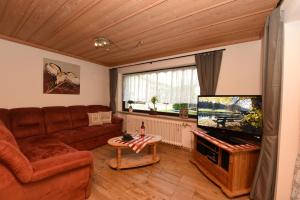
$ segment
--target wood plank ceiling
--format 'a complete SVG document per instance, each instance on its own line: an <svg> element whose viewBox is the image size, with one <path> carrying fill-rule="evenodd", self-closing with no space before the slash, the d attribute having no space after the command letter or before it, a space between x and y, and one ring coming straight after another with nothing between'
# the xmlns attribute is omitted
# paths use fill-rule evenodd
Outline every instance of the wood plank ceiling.
<svg viewBox="0 0 300 200"><path fill-rule="evenodd" d="M0 38L6 39L90 61L108 66L114 66L197 50L242 42L255 40L261 37L266 16L274 9L278 0L50 0L0 0ZM94 37L103 36L114 42L109 51L102 49L95 49L93 45Z"/></svg>

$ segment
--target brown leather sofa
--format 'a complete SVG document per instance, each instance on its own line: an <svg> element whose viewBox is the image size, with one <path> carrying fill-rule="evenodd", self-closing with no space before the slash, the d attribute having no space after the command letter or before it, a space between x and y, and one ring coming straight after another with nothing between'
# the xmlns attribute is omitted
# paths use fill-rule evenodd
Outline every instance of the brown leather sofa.
<svg viewBox="0 0 300 200"><path fill-rule="evenodd" d="M28 199L32 200L39 199L51 200L55 199L72 200L89 198L91 177L93 165L93 159L90 151L78 151L81 150L88 150L106 144L107 139L117 136L122 134L122 118L112 117L112 123L89 127L87 112L109 111L109 107L98 105L92 105L90 106L52 107L36 108L17 108L8 110L0 108L0 199L11 200L9 199L19 200Z"/></svg>

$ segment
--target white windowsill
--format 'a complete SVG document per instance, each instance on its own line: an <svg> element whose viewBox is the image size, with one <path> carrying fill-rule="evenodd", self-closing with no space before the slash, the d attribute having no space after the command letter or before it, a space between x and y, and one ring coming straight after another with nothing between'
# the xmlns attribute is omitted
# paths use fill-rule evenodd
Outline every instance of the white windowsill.
<svg viewBox="0 0 300 200"><path fill-rule="evenodd" d="M189 118L187 119L174 116L158 115L151 115L147 113L130 112L122 111L118 111L118 113L128 115L134 115L144 117L146 117L160 119L166 119L180 121L194 123L198 122L197 121L197 119L191 118Z"/></svg>

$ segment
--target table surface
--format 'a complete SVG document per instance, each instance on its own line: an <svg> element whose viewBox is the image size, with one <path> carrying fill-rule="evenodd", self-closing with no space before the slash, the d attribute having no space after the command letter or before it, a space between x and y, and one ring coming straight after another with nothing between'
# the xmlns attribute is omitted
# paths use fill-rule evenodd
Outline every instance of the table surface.
<svg viewBox="0 0 300 200"><path fill-rule="evenodd" d="M115 147L126 147L129 145L121 143L114 141L118 138L122 138L122 136L118 136L120 137L116 137L109 139L107 143L112 146ZM154 135L150 135L148 134L145 136L152 136L152 137L148 142L147 140L147 144L151 144L156 143L161 141L161 136Z"/></svg>

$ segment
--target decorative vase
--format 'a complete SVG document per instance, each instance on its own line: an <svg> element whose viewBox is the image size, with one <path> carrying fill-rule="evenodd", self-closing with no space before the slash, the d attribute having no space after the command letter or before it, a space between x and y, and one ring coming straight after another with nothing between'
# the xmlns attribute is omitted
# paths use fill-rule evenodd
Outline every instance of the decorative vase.
<svg viewBox="0 0 300 200"><path fill-rule="evenodd" d="M179 113L179 117L182 118L187 119L188 117L188 109L186 108L181 108Z"/></svg>
<svg viewBox="0 0 300 200"><path fill-rule="evenodd" d="M128 110L129 112L133 112L133 109L131 105Z"/></svg>

